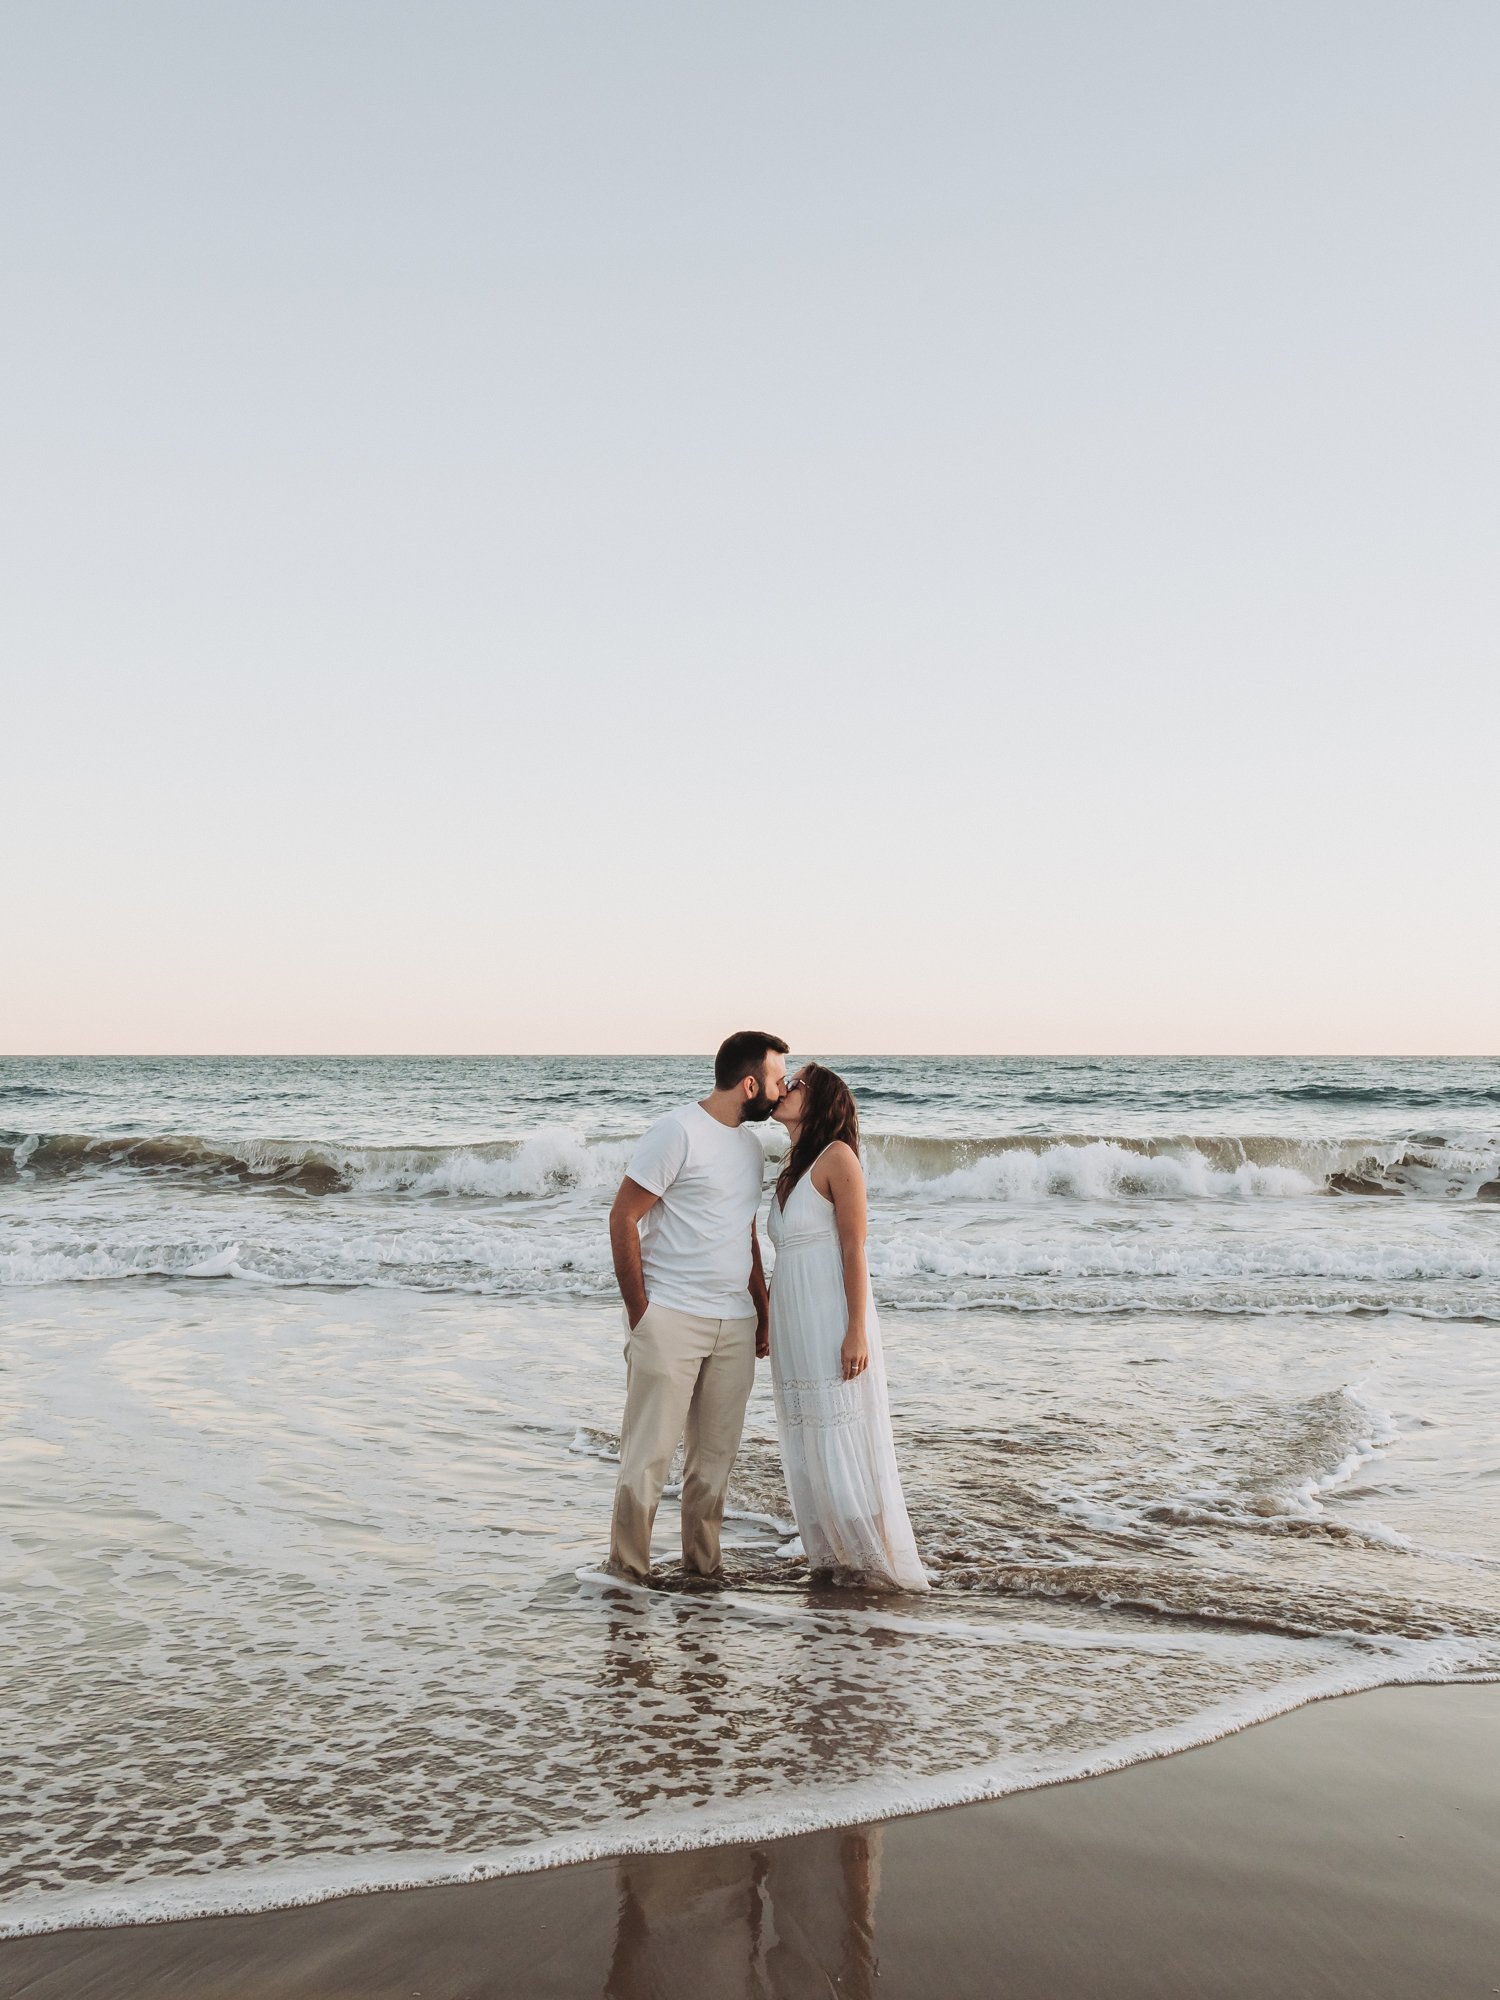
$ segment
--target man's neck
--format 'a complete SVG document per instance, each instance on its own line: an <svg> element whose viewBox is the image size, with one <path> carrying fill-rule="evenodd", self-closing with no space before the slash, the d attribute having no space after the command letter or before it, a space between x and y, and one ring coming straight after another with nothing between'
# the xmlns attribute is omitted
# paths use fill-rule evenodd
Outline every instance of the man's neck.
<svg viewBox="0 0 1500 2000"><path fill-rule="evenodd" d="M742 1122L741 1111L743 1101L737 1091L715 1091L707 1097L698 1101L700 1107L718 1122L728 1127L736 1127Z"/></svg>

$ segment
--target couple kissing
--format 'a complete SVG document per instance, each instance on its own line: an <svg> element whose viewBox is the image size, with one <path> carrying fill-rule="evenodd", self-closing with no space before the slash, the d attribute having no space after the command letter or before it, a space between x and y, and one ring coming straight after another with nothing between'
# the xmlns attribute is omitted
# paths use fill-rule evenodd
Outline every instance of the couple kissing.
<svg viewBox="0 0 1500 2000"><path fill-rule="evenodd" d="M740 1031L723 1042L716 1056L712 1091L660 1117L637 1146L610 1210L613 1262L625 1309L627 1385L608 1569L627 1581L649 1580L656 1509L679 1441L684 1445L681 1506L683 1568L690 1577L714 1581L722 1576L720 1541L725 1500L758 1357L770 1359L781 1456L797 1528L814 1578L876 1589L921 1592L930 1587L915 1546L897 1472L877 1316L866 1263L866 1195L855 1100L842 1077L812 1061L787 1077L788 1043L764 1032ZM776 1262L767 1285L757 1227L767 1158L755 1128L770 1120L784 1128L788 1144L766 1217Z"/></svg>

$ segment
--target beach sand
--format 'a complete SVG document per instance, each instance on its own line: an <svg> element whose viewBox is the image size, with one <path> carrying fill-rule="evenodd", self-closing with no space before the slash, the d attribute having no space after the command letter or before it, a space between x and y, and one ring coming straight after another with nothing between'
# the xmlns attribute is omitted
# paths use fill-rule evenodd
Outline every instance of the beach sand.
<svg viewBox="0 0 1500 2000"><path fill-rule="evenodd" d="M594 1862L486 1883L362 1896L295 1910L113 1930L77 1931L0 1943L0 1994L28 2000L356 2000L521 2000L600 1995L615 2000L706 2000L838 1994L895 2000L1002 1995L1008 2000L1261 2000L1484 2000L1500 1991L1500 1685L1390 1689L1317 1704L1218 1742L1113 1774L950 1810L765 1843Z"/></svg>

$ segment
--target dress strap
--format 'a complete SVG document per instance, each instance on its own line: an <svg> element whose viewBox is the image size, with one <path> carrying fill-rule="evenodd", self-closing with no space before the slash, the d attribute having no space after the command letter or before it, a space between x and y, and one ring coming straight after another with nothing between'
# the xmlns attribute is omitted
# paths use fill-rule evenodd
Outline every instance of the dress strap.
<svg viewBox="0 0 1500 2000"><path fill-rule="evenodd" d="M805 1180L810 1186L812 1172L824 1156L839 1140L829 1142L812 1161L798 1182L799 1187ZM772 1202L784 1216L785 1210L779 1197L773 1192ZM819 1194L819 1199L826 1202L828 1198ZM814 1193L820 1193L814 1187Z"/></svg>
<svg viewBox="0 0 1500 2000"><path fill-rule="evenodd" d="M835 1140L826 1145L809 1165L804 1178L821 1201L827 1202L830 1198L824 1195L812 1184L812 1176L817 1166L829 1150L839 1142Z"/></svg>

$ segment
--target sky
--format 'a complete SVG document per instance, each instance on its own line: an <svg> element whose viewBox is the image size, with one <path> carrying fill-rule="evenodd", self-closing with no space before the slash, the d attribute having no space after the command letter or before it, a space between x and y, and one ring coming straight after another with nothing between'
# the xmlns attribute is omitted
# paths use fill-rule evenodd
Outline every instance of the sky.
<svg viewBox="0 0 1500 2000"><path fill-rule="evenodd" d="M699 1051L746 1024L840 1051L1497 1053L1500 1039L1500 9L1324 0L689 4L336 0L11 0L0 7L2 589L0 593L0 1052Z"/></svg>

